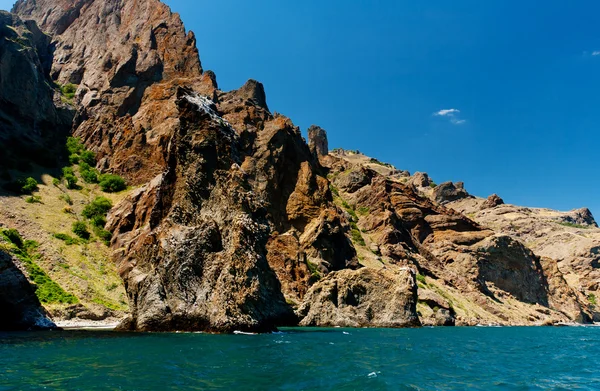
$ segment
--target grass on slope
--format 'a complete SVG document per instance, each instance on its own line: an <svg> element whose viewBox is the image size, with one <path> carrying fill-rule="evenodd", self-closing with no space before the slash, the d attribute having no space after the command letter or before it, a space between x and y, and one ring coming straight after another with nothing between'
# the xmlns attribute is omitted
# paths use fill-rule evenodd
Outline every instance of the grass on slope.
<svg viewBox="0 0 600 391"><path fill-rule="evenodd" d="M0 231L0 249L12 254L20 260L25 268L30 278L35 284L35 293L42 304L74 304L79 301L75 296L65 291L61 286L51 279L48 275L37 263L41 258L41 254L38 251L39 245L36 241L30 240L23 241L18 231L11 229L4 229Z"/></svg>
<svg viewBox="0 0 600 391"><path fill-rule="evenodd" d="M38 252L41 256L33 262L53 281L78 298L83 305L100 305L113 310L128 311L127 300L123 284L110 257L110 251L106 244L108 238L101 216L93 215L94 220L83 217L83 209L101 196L114 205L127 196L127 191L116 193L104 193L98 184L86 183L81 176L79 165L73 166L73 171L78 180L75 188L69 189L66 182L59 180L60 170L48 175L48 170L34 165L32 170L26 173L10 171L12 178L25 177L34 177L38 183L38 189L33 195L38 201L34 203L28 203L25 197L6 192L0 194L0 219L4 226L17 228L25 239L34 239L39 242ZM75 222L84 223L90 232L89 239L79 238L72 230ZM55 308L56 304L43 303L50 309Z"/></svg>

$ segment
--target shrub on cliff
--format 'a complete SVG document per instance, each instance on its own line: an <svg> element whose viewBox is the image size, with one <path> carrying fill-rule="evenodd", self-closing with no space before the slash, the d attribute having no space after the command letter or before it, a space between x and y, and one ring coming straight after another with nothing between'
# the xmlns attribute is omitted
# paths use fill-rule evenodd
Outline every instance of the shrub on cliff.
<svg viewBox="0 0 600 391"><path fill-rule="evenodd" d="M99 227L105 225L106 221L106 216L112 207L112 204L110 200L104 197L97 197L96 199L87 205L85 207L82 212L83 217L91 220L93 225Z"/></svg>
<svg viewBox="0 0 600 391"><path fill-rule="evenodd" d="M23 241L19 233L16 229L5 229L1 231L0 232L6 239L19 248L23 248Z"/></svg>
<svg viewBox="0 0 600 391"><path fill-rule="evenodd" d="M78 221L73 223L72 228L73 233L74 233L79 237L86 240L90 238L90 233L87 228L87 226L84 222L80 221Z"/></svg>
<svg viewBox="0 0 600 391"><path fill-rule="evenodd" d="M125 180L121 177L117 175L109 174L105 174L107 175L102 175L99 179L99 184L102 190L102 191L110 193L117 192L121 191L126 189L126 184Z"/></svg>

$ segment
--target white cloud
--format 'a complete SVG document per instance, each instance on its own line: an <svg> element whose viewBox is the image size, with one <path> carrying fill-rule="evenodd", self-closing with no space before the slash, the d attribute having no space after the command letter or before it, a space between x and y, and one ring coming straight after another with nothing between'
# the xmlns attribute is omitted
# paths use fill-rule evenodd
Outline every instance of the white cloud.
<svg viewBox="0 0 600 391"><path fill-rule="evenodd" d="M439 111L435 113L434 112L434 116L447 116L452 117L461 112L457 109L443 109Z"/></svg>
<svg viewBox="0 0 600 391"><path fill-rule="evenodd" d="M457 116L460 114L460 110L452 108L453 109L444 109L440 110L437 112L433 113L433 116L443 117L447 118L450 122L451 123L455 125L461 125L467 122L466 120L462 119L461 119Z"/></svg>
<svg viewBox="0 0 600 391"><path fill-rule="evenodd" d="M591 55L594 56L600 56L600 51L593 51Z"/></svg>

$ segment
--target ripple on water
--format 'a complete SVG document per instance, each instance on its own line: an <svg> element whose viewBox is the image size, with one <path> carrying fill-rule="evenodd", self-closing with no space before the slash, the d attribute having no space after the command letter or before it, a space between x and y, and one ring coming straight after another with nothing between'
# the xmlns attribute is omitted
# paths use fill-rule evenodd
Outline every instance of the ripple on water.
<svg viewBox="0 0 600 391"><path fill-rule="evenodd" d="M49 389L54 390L193 390L220 389L237 390L260 389L295 390L335 389L340 390L567 390L600 390L599 360L597 353L600 347L600 328L428 328L403 330L359 329L287 329L282 333L259 335L165 334L129 334L98 332L68 332L0 334L0 391Z"/></svg>

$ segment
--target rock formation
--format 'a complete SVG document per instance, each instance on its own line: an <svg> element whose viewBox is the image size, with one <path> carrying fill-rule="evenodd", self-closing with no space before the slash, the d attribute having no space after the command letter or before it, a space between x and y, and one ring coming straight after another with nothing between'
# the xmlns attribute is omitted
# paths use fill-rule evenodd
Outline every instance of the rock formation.
<svg viewBox="0 0 600 391"><path fill-rule="evenodd" d="M235 91L219 91L215 74L202 69L193 32L186 32L180 18L158 0L18 0L13 11L23 19L33 19L50 38L35 28L35 23L0 14L12 28L1 30L9 39L0 46L2 58L15 58L12 64L33 64L32 73L23 76L32 87L27 99L38 97L45 103L33 124L64 120L55 90L38 81L78 86L72 104L76 110L72 131L98 158L98 170L124 175L135 188L110 212L106 228L112 232L111 248L129 299L131 314L119 327L124 330L272 331L277 325L397 327L488 323L505 324L546 324L590 320L590 305L570 274L580 276L591 292L595 269L588 261L596 254L589 247L583 263L530 250L519 236L487 224L480 216L498 214L505 207L498 197L485 201L469 196L461 182L435 186L426 173L411 174L354 151L329 151L325 130L313 125L308 131L309 145L289 118L270 112L263 85L252 79ZM561 217L564 224L594 226L591 214L582 210ZM11 117L0 110L14 134L35 131L37 125L23 130L29 116ZM9 89L0 96L18 107L16 114L28 104ZM32 49L18 51L24 38Z"/></svg>
<svg viewBox="0 0 600 391"><path fill-rule="evenodd" d="M0 156L0 168L15 168L20 166L19 162L26 156L40 164L57 165L55 157L58 144L63 142L70 128L71 114L67 105L61 103L59 97L55 102L55 92L50 86L52 82L49 74L53 54L51 50L50 37L41 32L34 21L23 21L15 15L0 10L0 141L3 147L3 152Z"/></svg>
<svg viewBox="0 0 600 391"><path fill-rule="evenodd" d="M56 328L55 324L49 319L36 296L32 287L19 267L19 261L6 252L0 249L0 312L2 315L0 318L0 330L4 331L49 329Z"/></svg>
<svg viewBox="0 0 600 391"><path fill-rule="evenodd" d="M314 156L320 159L329 155L329 149L327 135L325 130L315 125L313 125L308 129L309 147Z"/></svg>
<svg viewBox="0 0 600 391"><path fill-rule="evenodd" d="M416 314L417 290L414 272L409 269L397 271L363 268L358 270L345 270L332 273L311 287L303 304L298 311L302 319L300 326L377 327L408 327L421 326Z"/></svg>

